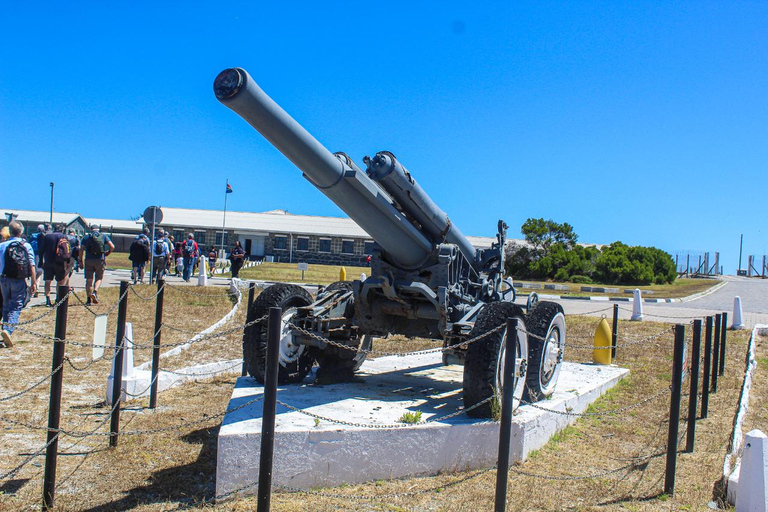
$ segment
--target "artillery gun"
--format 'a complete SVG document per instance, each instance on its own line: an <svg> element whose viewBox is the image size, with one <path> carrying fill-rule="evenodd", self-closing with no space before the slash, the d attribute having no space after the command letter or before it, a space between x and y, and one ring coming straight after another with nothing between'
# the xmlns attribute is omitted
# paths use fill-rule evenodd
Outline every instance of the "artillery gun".
<svg viewBox="0 0 768 512"><path fill-rule="evenodd" d="M219 101L242 117L303 172L303 176L362 227L374 240L371 262L371 276L363 281L337 282L328 286L313 299L302 287L288 284L275 284L261 292L248 311L248 322L265 315L271 306L283 308L278 375L279 383L301 383L317 361L317 379L338 381L352 378L370 350L373 338L394 334L432 339L443 343L443 363L464 363L463 394L465 408L473 407L501 390L506 346L506 319L518 318L519 332L515 363L515 396L519 402L526 387L529 401L551 396L560 372L566 330L562 307L555 303L529 301L526 310L514 303L515 291L511 280L503 278L506 223L498 221L496 240L490 248L476 249L431 199L392 152L384 151L363 159L364 171L342 152L331 153L266 94L243 68L233 68L222 71L214 80L214 92ZM248 373L258 381L264 382L267 330L263 322L246 328L243 352ZM492 405L487 401L467 412L474 417L490 417Z"/></svg>

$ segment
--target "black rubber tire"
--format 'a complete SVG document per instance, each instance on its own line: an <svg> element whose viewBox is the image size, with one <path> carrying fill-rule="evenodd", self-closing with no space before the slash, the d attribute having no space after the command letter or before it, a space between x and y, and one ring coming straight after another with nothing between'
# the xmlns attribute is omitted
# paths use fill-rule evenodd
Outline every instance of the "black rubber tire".
<svg viewBox="0 0 768 512"><path fill-rule="evenodd" d="M248 312L247 321L249 322L267 315L271 307L281 307L284 312L290 308L306 306L313 302L310 294L302 287L290 284L278 283L267 288L254 300ZM260 383L264 384L265 376L267 337L267 320L246 328L245 339L243 345L243 356L248 373ZM311 369L314 363L314 352L306 348L296 361L288 364L281 362L278 372L278 381L281 384L302 382Z"/></svg>
<svg viewBox="0 0 768 512"><path fill-rule="evenodd" d="M468 346L464 364L463 383L463 399L465 409L471 407L492 395L496 392L501 394L501 389L496 390L498 362L506 331L502 330L473 343ZM469 336L472 338L492 330L501 325L505 324L508 318L514 317L525 321L525 316L522 309L518 306L509 302L494 302L486 305L480 312L473 328ZM492 406L488 402L467 412L467 416L479 418L492 418Z"/></svg>
<svg viewBox="0 0 768 512"><path fill-rule="evenodd" d="M545 342L535 336L537 336L547 339L551 329L560 327L552 324L558 314L565 314L561 304L541 301L528 317L527 329L533 336L528 337L529 352L528 371L526 376L527 394L529 400L533 402L544 399L553 394L558 372L554 372L552 378L554 382L548 379L542 379L542 367ZM559 333L561 348L565 343L565 332L563 324L563 330ZM557 364L561 364L562 358Z"/></svg>
<svg viewBox="0 0 768 512"><path fill-rule="evenodd" d="M367 353L344 349L333 346L329 346L317 352L316 356L319 367L317 373L318 381L323 383L346 382L352 379L355 371L359 369L367 357ZM338 290L347 292L352 290L352 281L337 281L327 286L320 298L326 294ZM360 349L369 350L372 345L372 336L364 336L356 343L349 343L354 346L360 343ZM351 320L354 310L354 302L350 300L344 315Z"/></svg>

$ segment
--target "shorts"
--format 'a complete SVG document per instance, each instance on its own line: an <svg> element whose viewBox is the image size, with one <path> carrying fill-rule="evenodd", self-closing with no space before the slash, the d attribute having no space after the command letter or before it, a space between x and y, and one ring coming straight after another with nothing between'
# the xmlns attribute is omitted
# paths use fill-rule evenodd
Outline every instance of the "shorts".
<svg viewBox="0 0 768 512"><path fill-rule="evenodd" d="M102 280L103 278L105 267L105 260L101 259L86 259L85 262L84 271L86 280L93 279L95 273L95 280Z"/></svg>
<svg viewBox="0 0 768 512"><path fill-rule="evenodd" d="M143 269L145 266L146 262L132 262L132 268L139 269Z"/></svg>
<svg viewBox="0 0 768 512"><path fill-rule="evenodd" d="M44 281L51 281L55 279L57 281L62 281L68 276L70 272L71 262L60 263L56 262L55 263L49 264L44 265L43 269Z"/></svg>

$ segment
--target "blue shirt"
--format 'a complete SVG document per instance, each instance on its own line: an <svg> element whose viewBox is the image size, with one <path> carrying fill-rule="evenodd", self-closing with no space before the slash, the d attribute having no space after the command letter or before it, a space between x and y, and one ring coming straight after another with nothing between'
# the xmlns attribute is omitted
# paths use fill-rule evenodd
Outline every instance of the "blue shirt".
<svg viewBox="0 0 768 512"><path fill-rule="evenodd" d="M24 242L21 238L17 237L13 237L8 240L4 242L0 243L0 274L1 276L4 270L6 248L13 242L16 241L22 241L24 246L27 250L29 259L30 268L35 267L35 259L34 252L31 245L27 242Z"/></svg>
<svg viewBox="0 0 768 512"><path fill-rule="evenodd" d="M157 257L166 257L168 254L168 246L164 239L158 239L153 243L152 252L152 256Z"/></svg>

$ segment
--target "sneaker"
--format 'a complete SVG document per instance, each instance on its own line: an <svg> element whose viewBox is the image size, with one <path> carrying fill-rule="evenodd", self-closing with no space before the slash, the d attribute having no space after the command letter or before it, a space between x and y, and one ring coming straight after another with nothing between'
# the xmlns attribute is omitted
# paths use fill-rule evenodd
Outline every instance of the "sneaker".
<svg viewBox="0 0 768 512"><path fill-rule="evenodd" d="M91 301L90 297L88 297L85 303L85 306L91 306Z"/></svg>
<svg viewBox="0 0 768 512"><path fill-rule="evenodd" d="M2 342L3 342L5 346L9 348L13 346L13 343L11 339L11 334L5 330L2 330Z"/></svg>
<svg viewBox="0 0 768 512"><path fill-rule="evenodd" d="M46 306L48 307L52 307L53 305L51 301L50 297L46 296Z"/></svg>
<svg viewBox="0 0 768 512"><path fill-rule="evenodd" d="M96 291L93 291L91 295L90 299L93 303L94 304L98 304L99 302L98 298L97 293Z"/></svg>

